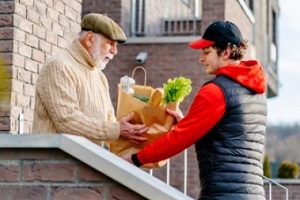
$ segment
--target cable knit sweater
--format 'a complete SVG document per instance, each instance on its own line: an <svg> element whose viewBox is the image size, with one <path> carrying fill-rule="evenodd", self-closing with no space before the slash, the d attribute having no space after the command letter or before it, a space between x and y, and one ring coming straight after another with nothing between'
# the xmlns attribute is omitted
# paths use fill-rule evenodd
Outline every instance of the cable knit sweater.
<svg viewBox="0 0 300 200"><path fill-rule="evenodd" d="M100 145L102 139L118 139L120 130L119 124L116 120L109 93L109 88L107 80L102 71L96 67L94 61L86 50L76 38L69 48L55 55L47 62L41 71L36 85L35 106L33 129L33 133L65 133L84 136Z"/></svg>

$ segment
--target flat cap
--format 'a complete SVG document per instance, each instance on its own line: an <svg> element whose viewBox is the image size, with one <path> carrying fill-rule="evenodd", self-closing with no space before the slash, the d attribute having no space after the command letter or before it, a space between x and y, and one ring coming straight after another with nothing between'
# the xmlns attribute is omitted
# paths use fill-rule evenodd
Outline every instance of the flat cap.
<svg viewBox="0 0 300 200"><path fill-rule="evenodd" d="M125 34L122 29L117 23L107 16L102 14L96 13L89 13L84 16L81 22L81 29L87 31L93 31L93 32L101 34L111 40L116 41L120 43L124 43L126 41L126 37Z"/></svg>

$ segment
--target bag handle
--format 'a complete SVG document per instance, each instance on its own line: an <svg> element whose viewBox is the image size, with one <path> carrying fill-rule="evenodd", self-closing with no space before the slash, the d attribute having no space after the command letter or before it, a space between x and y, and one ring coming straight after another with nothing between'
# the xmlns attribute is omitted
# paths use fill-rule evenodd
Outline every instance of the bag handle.
<svg viewBox="0 0 300 200"><path fill-rule="evenodd" d="M146 86L147 73L146 72L145 68L140 66L136 66L138 67L135 67L132 73L132 77L133 79L136 70L138 69L142 69L143 70L145 75L144 82L144 86Z"/></svg>

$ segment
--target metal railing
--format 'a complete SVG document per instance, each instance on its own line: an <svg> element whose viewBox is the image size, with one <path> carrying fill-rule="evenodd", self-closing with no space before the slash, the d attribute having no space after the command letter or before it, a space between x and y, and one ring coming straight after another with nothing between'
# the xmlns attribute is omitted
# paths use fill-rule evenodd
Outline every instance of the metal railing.
<svg viewBox="0 0 300 200"><path fill-rule="evenodd" d="M269 183L269 191L268 196L269 194L269 200L272 200L272 185L274 184L280 187L285 190L285 200L287 200L289 199L288 194L288 188L287 188L275 181L271 179L264 176L263 175L263 179L267 180ZM186 196L187 194L187 149L185 149L184 152L184 174L183 183L184 185L183 192ZM166 184L169 185L170 185L170 161L168 161L167 164L167 169ZM153 170L150 170L149 174L153 175Z"/></svg>
<svg viewBox="0 0 300 200"><path fill-rule="evenodd" d="M288 200L289 199L288 194L288 188L287 188L283 186L277 182L267 177L263 176L263 178L268 181L269 181L269 200L272 200L272 184L274 184L280 187L285 190L285 200Z"/></svg>

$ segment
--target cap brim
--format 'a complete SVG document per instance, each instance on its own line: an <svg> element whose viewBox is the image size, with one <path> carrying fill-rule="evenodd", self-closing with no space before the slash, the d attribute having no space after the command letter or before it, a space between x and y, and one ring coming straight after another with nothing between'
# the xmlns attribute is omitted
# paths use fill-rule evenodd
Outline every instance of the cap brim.
<svg viewBox="0 0 300 200"><path fill-rule="evenodd" d="M202 49L210 46L214 44L214 43L215 42L211 41L201 38L201 39L193 41L189 43L189 46L194 49Z"/></svg>

